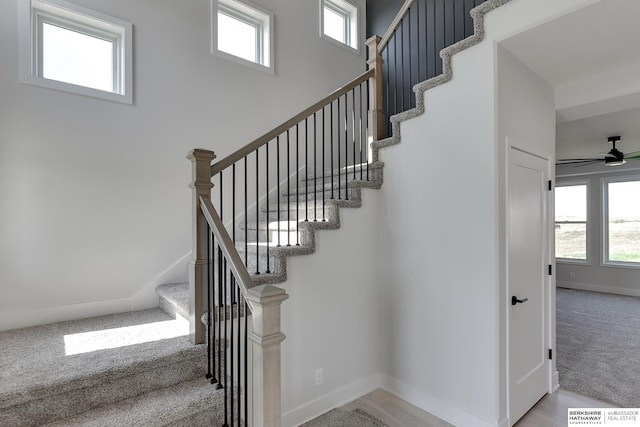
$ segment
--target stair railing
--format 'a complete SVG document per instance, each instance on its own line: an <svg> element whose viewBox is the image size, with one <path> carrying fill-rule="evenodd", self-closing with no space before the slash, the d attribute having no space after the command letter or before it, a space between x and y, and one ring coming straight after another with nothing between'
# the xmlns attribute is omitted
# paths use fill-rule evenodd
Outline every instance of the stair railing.
<svg viewBox="0 0 640 427"><path fill-rule="evenodd" d="M280 281L283 268L275 254L291 254L304 252L306 244L297 228L300 223L330 224L329 205L347 203L351 197L350 182L370 180L369 144L374 136L369 123L376 118L369 106L370 88L374 87L376 69L372 68L271 131L216 163L213 151L194 149L186 157L192 161L193 225L193 259L189 267L190 293L190 336L193 343L207 342L208 362L207 377L219 388L224 390L226 425L279 426L281 415L281 383L280 344L285 337L280 330L280 305L288 296L285 291L267 283Z"/></svg>
<svg viewBox="0 0 640 427"><path fill-rule="evenodd" d="M282 281L284 273L283 257L311 250L309 235L300 231L305 223L314 223L313 228L331 228L333 219L327 206L350 206L352 183L370 181L371 160L370 143L391 135L390 116L415 107L412 85L439 75L443 71L440 50L472 34L475 26L469 10L486 0L407 0L383 38L375 36L368 40L368 70L347 84L257 139L216 163L213 151L193 149L187 157L192 161L193 219L193 258L189 269L190 291L190 336L194 343L208 342L208 378L225 392L224 425L280 426L281 422L281 387L280 344L285 337L280 330L280 305L288 296L284 290L268 284Z"/></svg>
<svg viewBox="0 0 640 427"><path fill-rule="evenodd" d="M474 31L474 23L470 13L471 9L487 0L406 0L386 34L377 43L378 62L382 64L379 85L379 98L385 100L380 109L385 111L384 128L380 130L380 139L384 136L391 136L389 117L416 107L416 100L413 91L413 85L443 74L443 63L440 54L441 50L472 35Z"/></svg>

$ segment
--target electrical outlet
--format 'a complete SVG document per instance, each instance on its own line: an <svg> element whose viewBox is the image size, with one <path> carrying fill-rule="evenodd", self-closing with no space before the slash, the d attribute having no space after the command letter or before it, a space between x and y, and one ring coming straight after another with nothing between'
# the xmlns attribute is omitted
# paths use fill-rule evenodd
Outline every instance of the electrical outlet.
<svg viewBox="0 0 640 427"><path fill-rule="evenodd" d="M570 272L569 276L570 276L571 279L575 279L575 272Z"/></svg>
<svg viewBox="0 0 640 427"><path fill-rule="evenodd" d="M323 369L317 369L315 372L315 385L318 386L323 384Z"/></svg>

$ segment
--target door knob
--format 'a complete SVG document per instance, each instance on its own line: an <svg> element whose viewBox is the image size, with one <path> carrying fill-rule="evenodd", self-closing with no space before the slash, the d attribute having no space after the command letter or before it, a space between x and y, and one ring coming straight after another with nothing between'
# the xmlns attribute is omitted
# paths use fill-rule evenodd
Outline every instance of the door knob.
<svg viewBox="0 0 640 427"><path fill-rule="evenodd" d="M519 299L515 296L513 296L511 300L511 304L514 305L518 304L519 303L524 303L528 301L528 298L521 299L521 300Z"/></svg>

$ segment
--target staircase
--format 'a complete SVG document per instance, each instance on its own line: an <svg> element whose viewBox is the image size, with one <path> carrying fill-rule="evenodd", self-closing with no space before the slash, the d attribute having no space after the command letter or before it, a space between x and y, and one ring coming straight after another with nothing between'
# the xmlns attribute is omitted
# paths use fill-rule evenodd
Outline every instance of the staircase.
<svg viewBox="0 0 640 427"><path fill-rule="evenodd" d="M483 37L483 15L510 0L488 0L472 12L474 34L441 51L443 73L413 86L414 101L407 110L390 117L391 128L387 128L382 97L382 53L413 2L408 1L387 36L369 43L369 70L344 87L234 154L213 164L214 153L195 149L189 156L193 163L194 227L194 260L190 268L190 283L162 285L157 290L160 308L28 328L0 333L0 426L181 426L224 425L230 412L235 414L238 426L259 416L257 425L280 426L280 343L284 337L279 330L279 304L288 296L273 285L287 280L287 257L314 253L317 231L340 228L340 209L361 207L364 189L379 189L383 181L383 164L379 159L379 149L400 143L400 122L424 113L423 92L451 79L451 55L478 43ZM248 353L249 318L252 322L253 374L241 371L239 362L234 369L234 354ZM243 416L226 395L246 389L244 396L238 395L237 406L247 394L253 397L253 415ZM250 375L270 391L255 390L253 395L246 383ZM233 344L234 327L246 335ZM225 369L216 368L216 357L224 359ZM221 386L220 375L232 386ZM230 371L225 367L228 359L232 360Z"/></svg>
<svg viewBox="0 0 640 427"><path fill-rule="evenodd" d="M188 322L180 316L174 317L159 309L151 309L9 331L0 333L0 423L3 427L34 426L186 426L223 424L220 412L222 396L204 377L206 365L206 351L203 345L193 346L188 340Z"/></svg>

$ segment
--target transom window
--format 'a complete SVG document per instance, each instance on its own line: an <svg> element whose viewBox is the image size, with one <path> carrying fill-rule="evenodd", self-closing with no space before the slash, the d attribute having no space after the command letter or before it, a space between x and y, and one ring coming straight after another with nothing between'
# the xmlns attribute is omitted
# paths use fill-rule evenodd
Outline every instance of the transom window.
<svg viewBox="0 0 640 427"><path fill-rule="evenodd" d="M131 24L100 14L61 0L33 0L24 2L24 8L21 12L21 78L25 82L56 89L131 103Z"/></svg>
<svg viewBox="0 0 640 427"><path fill-rule="evenodd" d="M212 9L214 13L213 52L232 59L238 59L270 69L272 68L272 41L271 32L273 17L271 13L260 9L256 6L234 0L213 0Z"/></svg>
<svg viewBox="0 0 640 427"><path fill-rule="evenodd" d="M588 186L585 182L578 184L564 185L556 187L555 196L555 244L556 258L560 258L566 260L583 261L587 261L587 214Z"/></svg>
<svg viewBox="0 0 640 427"><path fill-rule="evenodd" d="M637 198L640 193L640 179L620 181L609 180L604 181L603 187L604 193L604 219L605 263L614 264L623 264L640 267L640 203Z"/></svg>
<svg viewBox="0 0 640 427"><path fill-rule="evenodd" d="M357 50L358 48L358 8L345 0L321 0L321 35L330 39Z"/></svg>

